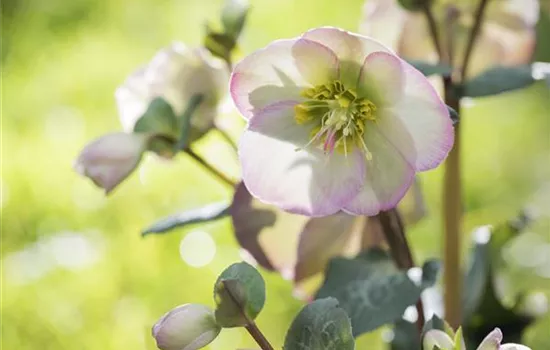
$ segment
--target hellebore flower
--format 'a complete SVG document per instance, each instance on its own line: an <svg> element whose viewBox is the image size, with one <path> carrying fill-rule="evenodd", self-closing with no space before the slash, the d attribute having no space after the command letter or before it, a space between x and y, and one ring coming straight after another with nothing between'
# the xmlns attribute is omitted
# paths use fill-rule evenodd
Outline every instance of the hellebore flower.
<svg viewBox="0 0 550 350"><path fill-rule="evenodd" d="M88 144L81 152L74 165L75 170L82 175L88 177L98 186L105 189L106 193L110 192L135 169L141 159L142 153L146 150L149 137L143 134L112 133L103 136Z"/></svg>
<svg viewBox="0 0 550 350"><path fill-rule="evenodd" d="M535 28L539 14L539 0L502 0L500 1L490 1L487 7L484 23L471 56L468 75L474 76L493 66L500 65L517 65L530 62L535 48ZM361 33L375 38L395 49L399 55L408 59L434 62L438 60L425 16L420 12L409 12L400 7L397 0L370 0L365 3L363 20L360 26ZM444 50L450 52L455 66L461 68L467 42L473 23L477 2L462 0L455 1L433 0L432 8ZM452 38L453 46L451 50L449 38Z"/></svg>
<svg viewBox="0 0 550 350"><path fill-rule="evenodd" d="M158 348L162 350L194 350L202 348L213 341L217 336L222 328L216 323L213 311L209 308L203 305L197 304L185 304L175 308L164 315L152 328L152 334L156 341Z"/></svg>
<svg viewBox="0 0 550 350"><path fill-rule="evenodd" d="M169 103L178 117L182 115L190 98L197 94L203 94L203 99L191 120L192 134L196 138L201 136L213 126L214 119L217 113L218 104L226 92L229 75L222 61L214 57L204 48L189 49L182 43L175 43L170 46L159 51L147 65L139 69L127 78L124 84L117 89L115 95L123 128L127 132L132 132L135 124L145 112L153 99L161 97Z"/></svg>
<svg viewBox="0 0 550 350"><path fill-rule="evenodd" d="M466 350L461 330L457 332L454 340L446 333L440 330L433 329L428 331L424 337L423 344L423 350L430 350L437 349L446 350ZM492 332L488 334L477 348L477 350L532 350L528 347L523 345L510 343L506 344L501 344L503 338L503 334L499 328L495 328ZM460 342L460 345L456 344Z"/></svg>
<svg viewBox="0 0 550 350"><path fill-rule="evenodd" d="M239 151L244 183L252 195L267 203L276 205L289 212L312 216L325 216L341 211L356 215L372 215L395 206L412 183L416 172L434 168L444 160L453 144L454 133L447 108L428 81L422 74L375 40L334 28L325 27L311 30L294 39L278 40L248 56L236 65L230 81L231 97L240 112L249 122L240 142Z"/></svg>

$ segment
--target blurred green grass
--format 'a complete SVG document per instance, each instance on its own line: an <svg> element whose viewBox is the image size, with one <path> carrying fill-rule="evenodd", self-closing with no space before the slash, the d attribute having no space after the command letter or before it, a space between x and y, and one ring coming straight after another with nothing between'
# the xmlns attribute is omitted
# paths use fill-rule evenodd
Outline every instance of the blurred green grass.
<svg viewBox="0 0 550 350"><path fill-rule="evenodd" d="M14 0L2 2L2 177L0 182L2 193L2 345L7 349L155 349L149 328L163 313L179 303L196 302L212 305L211 290L217 274L227 265L241 258L228 220L174 232L169 235L141 238L138 232L158 218L183 209L229 198L231 191L183 155L168 163L149 156L140 169L108 198L87 180L78 176L70 166L85 142L119 127L113 95L116 87L138 66L148 61L155 51L177 39L194 46L200 44L204 21L215 19L222 1L174 0L111 1L77 0ZM463 122L465 140L464 163L466 206L465 233L477 225L500 222L514 215L550 177L550 93L542 83L519 92L481 100L465 110ZM255 0L240 50L245 54L279 37L292 37L314 26L332 25L356 31L363 0L332 1L326 0ZM268 302L257 322L277 347L281 345L287 327L302 303L291 298L292 286L275 274L264 273L268 284ZM439 218L441 175L441 168L422 175L430 216L409 231L418 261L439 255L441 224ZM179 255L180 240L193 229L207 232L215 239L216 255L211 263L199 269L186 264ZM229 175L238 176L238 166L213 134L200 143L199 150L216 161ZM224 330L210 349L233 349L255 345L241 330ZM360 344L381 350L380 332L364 336ZM550 240L547 225L537 231ZM465 234L465 248L470 236Z"/></svg>

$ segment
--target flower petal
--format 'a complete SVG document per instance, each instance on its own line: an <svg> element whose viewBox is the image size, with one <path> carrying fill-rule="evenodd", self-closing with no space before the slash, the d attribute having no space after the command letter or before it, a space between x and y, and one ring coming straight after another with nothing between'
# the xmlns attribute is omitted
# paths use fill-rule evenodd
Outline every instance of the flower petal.
<svg viewBox="0 0 550 350"><path fill-rule="evenodd" d="M381 210L386 210L395 207L404 195L414 180L414 169L405 159L399 151L383 136L375 125L371 124L366 126L364 139L367 146L372 155L372 159L366 161L366 179L363 187L361 191L349 204L344 207L344 211L357 215L367 215L371 216L376 214Z"/></svg>
<svg viewBox="0 0 550 350"><path fill-rule="evenodd" d="M331 49L336 55L340 61L340 78L345 85L352 87L357 83L357 79L362 63L369 54L379 51L388 52L392 52L391 50L379 42L367 37L349 32L338 28L330 27L321 27L309 31L303 34L303 38L315 41Z"/></svg>
<svg viewBox="0 0 550 350"><path fill-rule="evenodd" d="M391 142L417 171L429 170L439 165L446 157L454 142L454 130L447 108L430 83L421 73L407 63L402 60L405 76L405 90L400 100L393 106L379 111L378 128L385 138Z"/></svg>
<svg viewBox="0 0 550 350"><path fill-rule="evenodd" d="M337 212L358 193L364 181L364 161L359 151L348 153L347 157L337 152L327 157L322 151L311 146L301 150L309 141L311 129L295 123L293 107L297 102L286 101L265 108L255 115L241 139L239 147L239 155L241 162L244 183L252 195L265 202L276 205L289 212L311 216L325 216Z"/></svg>
<svg viewBox="0 0 550 350"><path fill-rule="evenodd" d="M508 343L502 345L499 350L532 350L532 349L524 345L512 343Z"/></svg>
<svg viewBox="0 0 550 350"><path fill-rule="evenodd" d="M254 112L280 101L301 99L300 93L304 88L320 82L325 83L333 77L337 76L338 62L336 55L329 48L309 40L296 38L285 40L278 40L246 57L236 65L231 77L230 86L231 95L236 106L245 118L251 118Z"/></svg>
<svg viewBox="0 0 550 350"><path fill-rule="evenodd" d="M299 242L297 252L297 260L295 268L294 281L297 282L323 271L330 259L336 256L343 255L349 243L353 233L362 228L356 226L356 217L341 212L329 216L310 219L304 226L299 238Z"/></svg>
<svg viewBox="0 0 550 350"><path fill-rule="evenodd" d="M367 56L362 65L358 82L358 96L370 98L379 108L386 105L397 102L401 98L404 89L405 75L400 59L395 55L385 52L374 52Z"/></svg>
<svg viewBox="0 0 550 350"><path fill-rule="evenodd" d="M436 346L441 349L455 349L454 343L450 336L441 330L435 329L427 331L424 337L423 344L423 349L427 350L431 350Z"/></svg>
<svg viewBox="0 0 550 350"><path fill-rule="evenodd" d="M363 7L363 17L360 26L360 33L370 37L375 38L395 50L397 47L402 31L405 19L408 14L399 4L396 0L368 0Z"/></svg>
<svg viewBox="0 0 550 350"><path fill-rule="evenodd" d="M477 350L499 350L503 337L503 335L500 329L496 328L486 336L477 348Z"/></svg>

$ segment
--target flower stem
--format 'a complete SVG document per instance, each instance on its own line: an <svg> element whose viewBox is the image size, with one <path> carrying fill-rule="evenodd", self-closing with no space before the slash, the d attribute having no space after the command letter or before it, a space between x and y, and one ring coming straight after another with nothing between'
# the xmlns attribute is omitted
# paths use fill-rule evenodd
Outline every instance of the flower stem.
<svg viewBox="0 0 550 350"><path fill-rule="evenodd" d="M230 145L233 150L235 151L238 149L237 144L229 134L227 131L219 127L217 127L217 129L226 142Z"/></svg>
<svg viewBox="0 0 550 350"><path fill-rule="evenodd" d="M489 0L481 0L476 10L475 15L474 24L471 31L468 39L462 66L461 73L461 82L464 82L473 49L479 33L481 29L483 21L486 8Z"/></svg>
<svg viewBox="0 0 550 350"><path fill-rule="evenodd" d="M274 350L274 349L260 330L257 326L254 321L251 321L245 328L248 332L251 335L262 350Z"/></svg>
<svg viewBox="0 0 550 350"><path fill-rule="evenodd" d="M386 211L381 211L375 218L379 220L385 239L389 246L392 257L398 268L405 270L409 269L415 266L411 250L405 234L404 226L400 215L397 209L396 208ZM418 317L417 320L417 326L420 334L425 324L423 304L421 299L419 299L416 305Z"/></svg>
<svg viewBox="0 0 550 350"><path fill-rule="evenodd" d="M214 175L227 184L233 187L236 186L237 183L229 178L224 174L204 159L189 148L185 148L185 152L198 163L200 164Z"/></svg>

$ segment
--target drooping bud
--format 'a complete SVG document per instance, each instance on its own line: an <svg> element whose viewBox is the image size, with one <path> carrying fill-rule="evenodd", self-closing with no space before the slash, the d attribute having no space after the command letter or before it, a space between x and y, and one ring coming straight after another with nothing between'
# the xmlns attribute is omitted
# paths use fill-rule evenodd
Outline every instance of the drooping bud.
<svg viewBox="0 0 550 350"><path fill-rule="evenodd" d="M216 338L222 328L216 324L213 311L209 308L200 304L185 304L175 308L164 315L152 328L152 334L156 341L158 348L162 350L194 350L199 349L210 343Z"/></svg>
<svg viewBox="0 0 550 350"><path fill-rule="evenodd" d="M142 154L146 149L149 136L145 134L112 133L103 136L89 143L81 152L74 165L74 169L79 173L89 178L98 186L105 189L106 193L110 192L132 172L138 164L141 158Z"/></svg>

